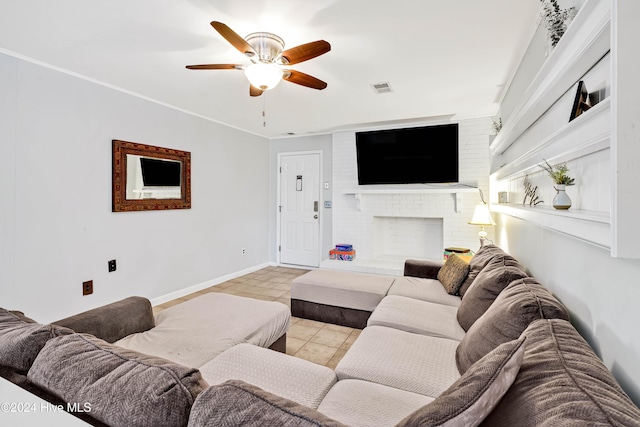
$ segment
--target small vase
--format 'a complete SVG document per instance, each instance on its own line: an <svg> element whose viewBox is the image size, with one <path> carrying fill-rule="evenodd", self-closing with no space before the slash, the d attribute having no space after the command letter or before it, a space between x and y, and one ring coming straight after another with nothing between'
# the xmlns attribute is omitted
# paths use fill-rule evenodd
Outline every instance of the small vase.
<svg viewBox="0 0 640 427"><path fill-rule="evenodd" d="M557 193L554 197L552 202L555 209L562 210L568 210L571 206L572 203L570 197L566 193L565 189L565 185L558 184L554 189L555 189Z"/></svg>

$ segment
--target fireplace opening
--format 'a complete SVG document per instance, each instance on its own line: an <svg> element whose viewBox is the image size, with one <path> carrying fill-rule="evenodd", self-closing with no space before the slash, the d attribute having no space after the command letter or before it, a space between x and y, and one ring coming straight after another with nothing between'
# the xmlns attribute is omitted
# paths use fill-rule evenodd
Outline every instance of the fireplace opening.
<svg viewBox="0 0 640 427"><path fill-rule="evenodd" d="M375 216L373 224L373 254L375 259L404 258L412 258L441 259L443 251L443 218L395 217Z"/></svg>

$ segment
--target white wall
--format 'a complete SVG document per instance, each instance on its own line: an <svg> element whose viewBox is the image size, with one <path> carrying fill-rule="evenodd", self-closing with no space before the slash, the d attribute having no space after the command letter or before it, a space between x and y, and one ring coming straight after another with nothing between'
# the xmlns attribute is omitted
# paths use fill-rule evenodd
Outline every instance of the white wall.
<svg viewBox="0 0 640 427"><path fill-rule="evenodd" d="M0 55L0 143L3 151L0 157L0 299L3 307L21 310L37 320L46 322L131 295L140 295L157 300L185 289L265 264L268 260L269 141L106 87L8 56ZM111 139L119 139L191 151L192 157L192 210L111 213ZM82 297L81 282L93 279L94 295ZM118 271L107 273L109 259L117 259ZM241 256L243 246L248 254Z"/></svg>

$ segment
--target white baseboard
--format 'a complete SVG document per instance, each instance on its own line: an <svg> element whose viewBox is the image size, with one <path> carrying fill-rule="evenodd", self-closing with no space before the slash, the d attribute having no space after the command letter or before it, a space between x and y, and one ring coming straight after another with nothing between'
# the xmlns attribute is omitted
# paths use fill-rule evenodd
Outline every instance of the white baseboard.
<svg viewBox="0 0 640 427"><path fill-rule="evenodd" d="M190 294L219 284L227 281L253 272L272 265L273 264L268 262L223 276L209 280L205 282L198 284L176 291L154 298L150 300L152 306L160 305L167 302Z"/></svg>

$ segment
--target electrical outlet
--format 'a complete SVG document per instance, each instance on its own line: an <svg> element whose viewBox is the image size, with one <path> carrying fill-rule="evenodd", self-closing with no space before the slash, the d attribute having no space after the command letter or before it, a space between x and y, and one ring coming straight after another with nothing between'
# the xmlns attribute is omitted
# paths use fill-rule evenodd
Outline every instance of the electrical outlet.
<svg viewBox="0 0 640 427"><path fill-rule="evenodd" d="M241 251L242 255L246 255L246 248L242 248Z"/></svg>
<svg viewBox="0 0 640 427"><path fill-rule="evenodd" d="M91 280L83 282L83 296L89 295L93 293L93 282L94 281Z"/></svg>
<svg viewBox="0 0 640 427"><path fill-rule="evenodd" d="M113 260L108 261L108 270L109 272L113 272L116 271L116 261L115 259Z"/></svg>

